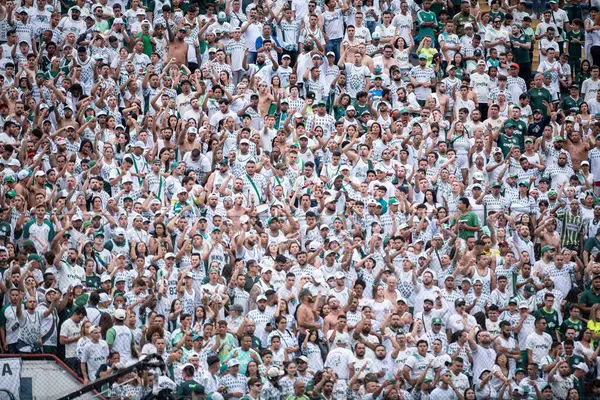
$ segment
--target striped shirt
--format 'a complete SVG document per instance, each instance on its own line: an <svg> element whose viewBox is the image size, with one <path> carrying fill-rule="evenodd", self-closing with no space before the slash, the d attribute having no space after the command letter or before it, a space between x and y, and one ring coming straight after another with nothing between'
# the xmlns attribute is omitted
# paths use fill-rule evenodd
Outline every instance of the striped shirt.
<svg viewBox="0 0 600 400"><path fill-rule="evenodd" d="M571 247L575 247L579 245L579 240L580 236L583 232L583 221L582 217L578 215L574 215L569 211L563 210L557 211L557 220L561 223L557 230L561 235L561 246L564 247L570 246Z"/></svg>

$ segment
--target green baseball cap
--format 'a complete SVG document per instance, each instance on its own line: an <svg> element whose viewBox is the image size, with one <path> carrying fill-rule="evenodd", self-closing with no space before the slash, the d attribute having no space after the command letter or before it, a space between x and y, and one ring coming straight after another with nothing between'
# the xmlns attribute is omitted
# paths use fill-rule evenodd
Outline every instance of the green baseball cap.
<svg viewBox="0 0 600 400"><path fill-rule="evenodd" d="M544 254L545 252L554 250L554 247L549 245L548 245L541 247L541 254Z"/></svg>

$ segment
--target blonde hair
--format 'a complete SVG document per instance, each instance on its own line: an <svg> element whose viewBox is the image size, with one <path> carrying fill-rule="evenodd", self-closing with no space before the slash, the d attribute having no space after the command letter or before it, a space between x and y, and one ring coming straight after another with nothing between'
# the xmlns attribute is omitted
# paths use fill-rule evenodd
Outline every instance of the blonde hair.
<svg viewBox="0 0 600 400"><path fill-rule="evenodd" d="M592 306L590 313L590 320L591 320L595 323L596 323L600 322L596 318L596 313L600 308L600 303L597 303Z"/></svg>

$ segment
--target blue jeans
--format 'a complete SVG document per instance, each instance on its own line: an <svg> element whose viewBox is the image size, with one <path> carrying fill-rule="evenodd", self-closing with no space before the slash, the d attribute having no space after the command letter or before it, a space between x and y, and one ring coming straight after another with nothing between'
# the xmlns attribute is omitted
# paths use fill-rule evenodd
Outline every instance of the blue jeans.
<svg viewBox="0 0 600 400"><path fill-rule="evenodd" d="M544 0L533 0L532 5L532 11L535 13L540 14L540 20L542 17L542 15L544 11L546 8L546 1Z"/></svg>
<svg viewBox="0 0 600 400"><path fill-rule="evenodd" d="M373 34L377 26L377 22L375 21L368 21L367 23L366 21L366 26L369 30L371 34Z"/></svg>
<svg viewBox="0 0 600 400"><path fill-rule="evenodd" d="M255 64L256 62L257 56L257 52L253 52L251 50L248 54L247 59L248 64Z"/></svg>
<svg viewBox="0 0 600 400"><path fill-rule="evenodd" d="M329 51L333 51L335 55L335 59L334 63L338 64L337 63L339 59L340 55L340 48L342 40L342 38L338 38L340 39L329 39L329 40L326 44L325 49L325 53L328 53Z"/></svg>

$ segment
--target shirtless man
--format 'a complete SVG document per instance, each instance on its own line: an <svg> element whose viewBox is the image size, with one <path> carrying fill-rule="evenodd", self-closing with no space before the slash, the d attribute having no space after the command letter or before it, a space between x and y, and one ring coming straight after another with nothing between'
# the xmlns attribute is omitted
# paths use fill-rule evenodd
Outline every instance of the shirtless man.
<svg viewBox="0 0 600 400"><path fill-rule="evenodd" d="M593 147L586 139L585 143L582 139L581 132L573 130L568 136L567 134L567 140L565 144L565 150L570 153L573 166L574 170L578 170L582 161L587 160L588 156L588 151Z"/></svg>
<svg viewBox="0 0 600 400"><path fill-rule="evenodd" d="M321 324L315 321L315 312L313 306L316 300L313 297L309 291L305 289L301 291L300 295L300 299L301 303L297 310L298 325L300 334L298 339L300 344L303 341L308 329L317 329L317 330L321 328Z"/></svg>
<svg viewBox="0 0 600 400"><path fill-rule="evenodd" d="M244 230L241 224L247 223L248 219L247 217L242 220L241 217L245 215L250 213L251 209L243 208L244 198L243 194L237 194L234 199L234 204L232 208L227 211L227 217L231 219L233 224L233 231Z"/></svg>
<svg viewBox="0 0 600 400"><path fill-rule="evenodd" d="M446 88L446 84L443 82L436 82L436 89L435 93L430 94L427 99L428 104L432 99L435 104L435 108L439 109L442 115L444 115L448 109L449 105L449 96L445 95Z"/></svg>
<svg viewBox="0 0 600 400"><path fill-rule="evenodd" d="M393 46L392 46L388 44L384 47L383 52L383 56L381 57L381 61L383 64L384 72L389 75L390 73L390 67L395 66L399 67L399 63L398 62L393 56Z"/></svg>
<svg viewBox="0 0 600 400"><path fill-rule="evenodd" d="M176 65L187 65L188 44L184 42L184 39L186 34L186 30L183 26L179 27L175 35L171 32L169 23L167 26L168 32L169 34L170 42L168 54L168 59L176 59Z"/></svg>
<svg viewBox="0 0 600 400"><path fill-rule="evenodd" d="M70 106L69 107L68 105L64 107L64 118L60 118L58 124L58 128L65 128L68 126L74 126L76 131L78 130L80 126L79 122L75 121L73 118L73 111ZM58 114L58 110L55 114L55 115Z"/></svg>
<svg viewBox="0 0 600 400"><path fill-rule="evenodd" d="M361 61L362 65L367 66L371 72L372 74L374 70L374 64L373 60L370 56L366 55L366 45L362 42L358 47L358 54L359 52L362 56L362 60Z"/></svg>
<svg viewBox="0 0 600 400"><path fill-rule="evenodd" d="M193 121L187 121L185 126L184 131L188 131L179 143L181 151L181 155L191 151L196 148L201 150L202 146L200 142L196 140L197 132L197 128L194 126L192 126Z"/></svg>
<svg viewBox="0 0 600 400"><path fill-rule="evenodd" d="M334 296L330 296L328 300L328 304L330 307L330 313L325 317L324 322L324 332L328 332L331 328L336 326L339 315L344 314L344 309L340 305L340 301Z"/></svg>
<svg viewBox="0 0 600 400"><path fill-rule="evenodd" d="M258 106L261 117L265 117L268 113L271 106L275 100L274 96L266 91L268 86L266 82L262 81L259 83L258 90L259 102Z"/></svg>
<svg viewBox="0 0 600 400"><path fill-rule="evenodd" d="M34 171L34 173L30 179L29 184L30 185L29 190L29 197L28 201L29 205L36 204L36 195L40 194L44 196L45 200L47 192L45 184L46 182L46 174L38 166Z"/></svg>

